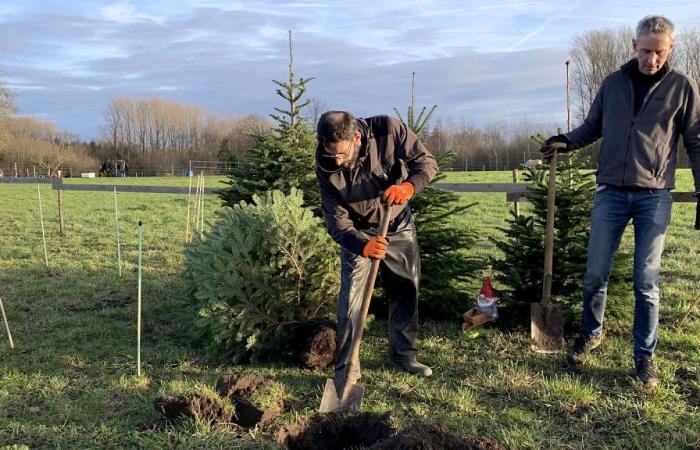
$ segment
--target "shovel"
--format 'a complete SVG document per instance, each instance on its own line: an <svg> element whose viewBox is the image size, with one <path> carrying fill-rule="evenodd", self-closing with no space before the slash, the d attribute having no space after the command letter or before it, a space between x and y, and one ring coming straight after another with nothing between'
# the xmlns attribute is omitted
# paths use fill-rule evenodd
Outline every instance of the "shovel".
<svg viewBox="0 0 700 450"><path fill-rule="evenodd" d="M345 379L337 382L333 379L327 379L319 409L320 414L336 411L359 412L364 392L364 387L353 382L349 379L359 355L359 349L373 292L374 286L380 263L380 259L373 259L371 265L362 303L358 328L354 334L351 345L351 354L345 372ZM391 206L386 204L379 228L379 236L386 237L390 218Z"/></svg>
<svg viewBox="0 0 700 450"><path fill-rule="evenodd" d="M545 232L545 254L542 302L531 304L531 326L532 350L539 353L556 353L562 350L563 342L563 314L562 305L551 302L551 296L553 265L554 226L555 206L557 152L551 156L547 198L547 214Z"/></svg>

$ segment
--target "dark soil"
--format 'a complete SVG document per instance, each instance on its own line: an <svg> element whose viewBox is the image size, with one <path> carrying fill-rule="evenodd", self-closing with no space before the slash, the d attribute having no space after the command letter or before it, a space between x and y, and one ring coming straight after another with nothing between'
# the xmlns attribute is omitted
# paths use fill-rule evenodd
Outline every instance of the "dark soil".
<svg viewBox="0 0 700 450"><path fill-rule="evenodd" d="M460 436L452 433L440 425L415 422L406 427L398 433L370 447L373 450L451 450L455 449L466 450L501 450L505 449L501 445L487 437L474 438L466 436Z"/></svg>
<svg viewBox="0 0 700 450"><path fill-rule="evenodd" d="M217 381L216 386L216 390L222 397L226 397L231 399L248 397L260 386L269 382L267 378L255 374L235 375L230 374L221 376Z"/></svg>
<svg viewBox="0 0 700 450"><path fill-rule="evenodd" d="M680 392L685 398L688 405L695 407L700 407L700 382L696 381L698 379L695 370L680 367L675 371L676 382L678 383Z"/></svg>
<svg viewBox="0 0 700 450"><path fill-rule="evenodd" d="M547 350L560 348L563 342L563 307L559 304L541 305L543 304L532 304L531 318L535 326L533 329L533 338L539 348Z"/></svg>
<svg viewBox="0 0 700 450"><path fill-rule="evenodd" d="M278 443L286 445L291 450L321 449L334 450L368 447L391 436L394 431L389 423L390 413L380 415L367 413L348 416L338 413L329 414L316 414L279 430L276 436Z"/></svg>
<svg viewBox="0 0 700 450"><path fill-rule="evenodd" d="M197 393L190 393L176 396L167 396L160 397L154 400L154 405L155 409L163 414L170 421L176 421L186 418L198 418L201 420L212 423L229 423L231 420L231 413L230 409L225 408L220 399L208 395Z"/></svg>
<svg viewBox="0 0 700 450"><path fill-rule="evenodd" d="M292 342L292 350L296 359L303 367L314 370L323 370L332 366L335 360L336 352L336 322L326 319L315 319L303 323L294 330Z"/></svg>
<svg viewBox="0 0 700 450"><path fill-rule="evenodd" d="M262 407L250 399L254 392L271 381L264 377L253 374L240 375L225 375L219 378L216 384L216 391L223 397L227 397L235 407L235 412L232 418L232 422L244 427L253 427L257 425L263 427L268 425L276 419L282 412L284 408L284 403L281 398L267 407Z"/></svg>

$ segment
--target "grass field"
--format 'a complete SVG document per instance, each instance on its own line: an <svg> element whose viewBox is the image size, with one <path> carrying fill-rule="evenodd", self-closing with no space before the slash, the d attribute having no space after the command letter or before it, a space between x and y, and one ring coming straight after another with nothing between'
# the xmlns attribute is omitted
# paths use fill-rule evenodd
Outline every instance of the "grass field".
<svg viewBox="0 0 700 450"><path fill-rule="evenodd" d="M322 384L330 372L315 372L273 364L237 366L211 361L187 343L187 322L180 311L184 291L181 275L187 196L156 194L119 194L123 277L117 277L113 193L64 192L66 236L59 235L55 192L47 185L41 185L49 261L45 267L35 185L0 185L0 290L17 348L8 353L3 333L0 342L0 445L25 445L31 448L276 448L267 435L259 430L245 432L208 426L194 421L164 429L148 429L144 426L159 417L151 403L158 395L212 385L220 374L251 371L272 377L283 383L292 409L284 414L282 423L313 413L320 403ZM433 379L416 379L397 371L387 363L386 321L374 321L362 347L364 411L392 411L397 425L416 419L441 423L458 433L489 436L509 448L700 448L700 306L693 311L681 329L675 326L700 293L700 232L693 230L694 204L675 204L664 257L660 336L657 358L662 384L648 392L632 379L631 338L632 282L611 289L605 344L588 359L584 370L572 374L562 358L532 354L527 332L505 333L493 330L470 340L459 331L457 323L422 323L420 347L422 359L436 370ZM507 216L510 205L505 202L505 194L464 194L465 202L479 202L466 216L455 219L479 231L480 240L472 251L479 256L494 251L487 239ZM144 221L144 281L143 378L135 374L136 224ZM449 173L448 182L511 182L510 172ZM187 178L121 178L118 183L186 186ZM205 198L206 219L212 219L219 202L214 196ZM681 171L678 191L692 190L690 171ZM623 242L623 251L632 248L629 229ZM66 180L66 182L114 183L103 180ZM218 187L218 179L209 178L206 185Z"/></svg>

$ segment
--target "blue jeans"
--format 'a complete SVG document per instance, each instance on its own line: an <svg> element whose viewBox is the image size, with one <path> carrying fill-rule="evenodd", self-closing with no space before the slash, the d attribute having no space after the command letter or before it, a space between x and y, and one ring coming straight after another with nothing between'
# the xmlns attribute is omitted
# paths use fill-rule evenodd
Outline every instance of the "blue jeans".
<svg viewBox="0 0 700 450"><path fill-rule="evenodd" d="M635 242L633 273L633 282L635 302L633 331L634 341L634 358L638 359L643 356L652 356L657 343L658 313L660 296L659 281L661 255L663 251L665 235L671 218L672 197L668 189L650 190L638 190L602 185L597 188L591 219L591 229L588 245L587 268L583 284L583 310L582 333L588 335L599 335L602 331L604 311L606 302L608 282L614 256L629 219L633 221Z"/></svg>

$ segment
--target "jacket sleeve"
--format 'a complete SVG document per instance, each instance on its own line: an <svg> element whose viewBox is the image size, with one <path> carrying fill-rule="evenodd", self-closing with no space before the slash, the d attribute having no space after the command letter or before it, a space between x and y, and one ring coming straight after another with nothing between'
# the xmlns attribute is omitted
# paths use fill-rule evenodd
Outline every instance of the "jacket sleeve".
<svg viewBox="0 0 700 450"><path fill-rule="evenodd" d="M334 191L334 189L323 176L317 176L321 194L321 205L326 227L328 232L334 241L346 249L356 254L361 254L366 244L370 238L355 228L353 221L347 208L342 205Z"/></svg>
<svg viewBox="0 0 700 450"><path fill-rule="evenodd" d="M685 147L690 160L694 181L696 193L700 193L700 94L698 86L694 80L689 79L689 89L683 122L683 129L682 134Z"/></svg>
<svg viewBox="0 0 700 450"><path fill-rule="evenodd" d="M402 160L406 163L409 173L406 181L412 183L415 189L415 193L421 192L434 178L437 174L438 170L438 166L435 158L427 149L415 133L404 124L397 121L398 125L398 136L399 142L396 150L398 158Z"/></svg>
<svg viewBox="0 0 700 450"><path fill-rule="evenodd" d="M570 132L563 135L571 142L566 151L582 148L598 140L602 135L603 103L603 97L607 78L602 84L589 110L587 117L581 125Z"/></svg>

